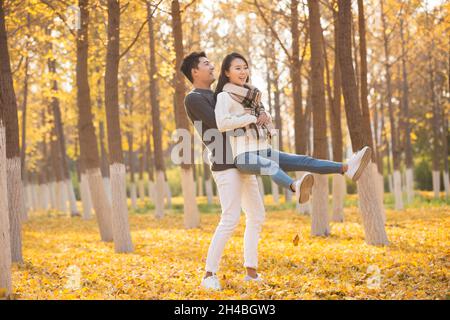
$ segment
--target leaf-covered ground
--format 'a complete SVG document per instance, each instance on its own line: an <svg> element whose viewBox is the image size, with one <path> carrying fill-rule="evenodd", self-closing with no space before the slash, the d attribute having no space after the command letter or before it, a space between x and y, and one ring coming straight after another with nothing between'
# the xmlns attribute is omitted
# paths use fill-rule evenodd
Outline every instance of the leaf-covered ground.
<svg viewBox="0 0 450 320"><path fill-rule="evenodd" d="M332 223L332 235L327 238L310 237L310 217L296 214L291 205L274 206L267 197L267 218L262 231L259 252L260 265L259 270L265 280L262 284L243 283L243 234L245 221L242 215L240 225L226 247L219 273L224 290L220 292L210 292L199 288L209 242L219 220L218 207L202 204L201 229L185 230L180 212L180 199L174 199L173 209L161 220L156 220L149 208L131 212L130 221L135 251L131 254L115 254L111 243L100 242L95 220L85 221L50 212L33 213L24 226L23 239L24 264L13 266L13 279L15 298L20 299L449 299L450 283L450 204L440 201L430 201L431 194L422 193L411 207L401 212L388 209L386 228L391 245L384 247L366 246L354 196L350 196L345 211L345 223ZM292 241L298 233L300 239L296 247Z"/></svg>

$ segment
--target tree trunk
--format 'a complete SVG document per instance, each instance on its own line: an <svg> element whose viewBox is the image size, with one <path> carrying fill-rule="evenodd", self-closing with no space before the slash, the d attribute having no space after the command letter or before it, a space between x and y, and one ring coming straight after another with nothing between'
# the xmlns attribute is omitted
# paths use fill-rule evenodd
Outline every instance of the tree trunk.
<svg viewBox="0 0 450 320"><path fill-rule="evenodd" d="M155 38L154 33L154 23L150 3L147 1L147 11L149 35L150 59L150 67L149 74L151 107L152 125L153 147L153 153L150 149L150 142L148 138L148 148L149 160L153 158L156 174L156 180L153 188L153 183L149 187L149 191L154 191L152 196L155 204L155 216L161 219L164 215L164 196L165 192L164 165L162 143L162 128L160 116L159 95L159 89L157 76L158 72L156 62ZM149 169L150 181L153 182L152 166L151 161L149 161Z"/></svg>
<svg viewBox="0 0 450 320"><path fill-rule="evenodd" d="M311 58L311 87L313 111L313 124L314 150L313 157L319 159L327 159L327 137L325 96L324 79L324 54L322 28L320 24L320 15L319 2L314 0L308 0ZM328 213L328 179L326 175L314 174L314 180L312 204L312 219L311 234L314 236L328 236L330 232Z"/></svg>
<svg viewBox="0 0 450 320"><path fill-rule="evenodd" d="M107 5L108 9L107 44L107 50L105 76L105 101L107 124L108 143L110 160L110 174L112 197L112 226L115 249L116 253L125 253L134 251L129 227L127 202L126 193L126 174L121 141L121 131L119 117L118 82L118 78L120 38L120 5L118 0L108 0Z"/></svg>
<svg viewBox="0 0 450 320"><path fill-rule="evenodd" d="M4 107L3 103L0 103L0 288L5 290L5 296L7 297L12 294L11 265L11 248L10 229L8 205L7 180L6 161L6 142L4 122ZM0 0L0 18L4 24L3 0ZM0 299L5 298L0 295Z"/></svg>
<svg viewBox="0 0 450 320"><path fill-rule="evenodd" d="M404 37L404 23L402 18L400 22L401 49L402 55L402 96L403 114L405 142L405 156L406 176L406 180L407 202L410 203L412 202L414 194L413 187L413 157L412 153L410 120L409 111L409 90L408 77L406 65L407 61L406 44Z"/></svg>
<svg viewBox="0 0 450 320"><path fill-rule="evenodd" d="M442 150L443 154L444 168L443 176L444 180L444 187L447 199L448 198L450 197L449 169L448 152L448 120L448 115L446 111L446 110L445 106L441 111L442 111L442 136L443 146Z"/></svg>
<svg viewBox="0 0 450 320"><path fill-rule="evenodd" d="M7 35L5 21L5 15L3 7L3 0L0 4L0 66L1 70L0 75L0 93L5 131L6 141L6 167L8 200L11 246L11 257L13 262L22 262L21 218L25 209L22 180L21 177L21 169L19 139L19 131L16 96L14 90L7 40Z"/></svg>
<svg viewBox="0 0 450 320"><path fill-rule="evenodd" d="M139 172L138 191L139 197L142 203L144 203L145 199L145 187L144 174L145 160L146 156L144 150L144 129L141 129L141 141L139 149Z"/></svg>
<svg viewBox="0 0 450 320"><path fill-rule="evenodd" d="M433 143L432 166L432 181L434 194L434 198L438 199L440 196L440 159L441 155L440 146L440 123L439 118L438 103L436 95L435 76L434 77L433 59L430 53L429 60L429 78L431 98L432 115L431 122L433 129Z"/></svg>
<svg viewBox="0 0 450 320"><path fill-rule="evenodd" d="M76 71L77 103L79 116L78 121L78 129L80 148L80 154L82 163L81 167L86 169L85 173L88 181L90 194L100 231L102 241L112 241L113 239L111 216L111 206L106 193L100 169L100 161L98 153L98 149L97 140L93 123L93 116L91 108L90 91L88 79L88 27L89 21L88 0L79 0L80 14L80 28L77 35L77 62Z"/></svg>
<svg viewBox="0 0 450 320"><path fill-rule="evenodd" d="M133 128L133 124L131 121L131 127L126 134L128 145L128 157L130 180L130 191L131 205L132 209L137 209L137 191L135 179L134 153L134 139ZM127 75L124 81L125 91L124 96L125 106L128 110L130 118L133 114L133 104L132 100L133 96L133 88L128 86L129 79Z"/></svg>
<svg viewBox="0 0 450 320"><path fill-rule="evenodd" d="M188 130L189 124L186 113L184 109L184 96L185 92L184 77L181 72L180 68L184 53L183 44L183 38L181 17L179 1L177 0L173 0L171 3L172 27L174 41L175 59L175 74L173 79L175 91L174 103L176 127L178 129ZM186 228L195 228L199 226L200 222L200 217L195 197L195 184L193 178L193 165L188 163L181 164L182 189L184 200L184 220Z"/></svg>
<svg viewBox="0 0 450 320"><path fill-rule="evenodd" d="M387 27L386 20L384 12L383 4L383 0L380 0L381 14L383 30L383 38L385 58L386 87L387 93L387 97L389 117L390 121L392 154L393 159L394 175L394 186L395 208L397 210L402 210L404 206L403 205L401 185L401 181L395 179L400 179L400 152L398 142L398 135L397 131L394 111L394 107L392 101L392 95L391 72L391 64L389 60L390 53L389 52L389 46L387 32Z"/></svg>
<svg viewBox="0 0 450 320"><path fill-rule="evenodd" d="M28 54L25 60L25 65L23 91L22 114L22 141L20 153L21 163L21 172L25 193L26 207L23 213L22 217L22 221L26 221L28 219L27 212L29 208L31 201L29 191L28 176L26 167L25 163L26 157L26 137L27 115L28 93L28 85L29 75L28 71L29 67L29 58ZM28 25L29 26L30 17L28 13L27 17Z"/></svg>
<svg viewBox="0 0 450 320"><path fill-rule="evenodd" d="M333 9L334 37L334 57L333 80L333 93L330 105L330 119L331 137L333 157L333 161L339 162L343 162L343 144L341 120L341 78L339 64L339 54L337 41L338 31L337 11ZM346 186L345 177L341 175L333 175L333 189L332 216L331 220L335 222L343 222L344 218L343 212L344 204L344 199L346 192Z"/></svg>
<svg viewBox="0 0 450 320"><path fill-rule="evenodd" d="M362 113L359 104L356 85L355 74L352 63L351 42L351 0L338 0L339 9L338 16L338 39L339 61L341 73L342 85L347 120L353 151L360 150L365 143L364 139L365 137L362 128ZM369 170L365 170L361 176L357 183L360 207L367 243L373 245L387 245L388 241L383 222L383 210L380 202L373 195L378 191L375 190L373 171Z"/></svg>

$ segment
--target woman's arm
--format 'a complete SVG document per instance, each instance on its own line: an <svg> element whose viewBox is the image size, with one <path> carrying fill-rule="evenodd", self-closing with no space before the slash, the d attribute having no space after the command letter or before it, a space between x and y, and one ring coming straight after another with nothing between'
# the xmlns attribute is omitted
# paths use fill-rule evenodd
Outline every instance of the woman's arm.
<svg viewBox="0 0 450 320"><path fill-rule="evenodd" d="M223 132L244 127L249 124L256 123L257 119L256 117L250 114L245 113L241 115L232 114L230 110L231 104L231 98L228 93L220 93L217 97L217 103L216 101L215 112L218 131Z"/></svg>

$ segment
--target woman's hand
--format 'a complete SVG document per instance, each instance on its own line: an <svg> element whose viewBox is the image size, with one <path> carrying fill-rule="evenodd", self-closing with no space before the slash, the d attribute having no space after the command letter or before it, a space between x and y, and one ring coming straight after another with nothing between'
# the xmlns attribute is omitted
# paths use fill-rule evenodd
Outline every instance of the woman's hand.
<svg viewBox="0 0 450 320"><path fill-rule="evenodd" d="M259 116L257 120L256 124L261 126L267 124L269 124L271 121L271 117L266 112L262 112Z"/></svg>

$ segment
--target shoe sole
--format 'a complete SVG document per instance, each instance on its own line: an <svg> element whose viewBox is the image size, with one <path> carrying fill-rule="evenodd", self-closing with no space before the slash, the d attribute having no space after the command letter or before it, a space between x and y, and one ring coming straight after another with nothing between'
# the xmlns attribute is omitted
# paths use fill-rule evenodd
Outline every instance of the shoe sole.
<svg viewBox="0 0 450 320"><path fill-rule="evenodd" d="M303 179L300 185L300 192L299 203L302 204L308 201L311 193L312 192L312 188L314 184L314 178L312 174L307 174Z"/></svg>
<svg viewBox="0 0 450 320"><path fill-rule="evenodd" d="M360 177L370 160L371 158L371 149L372 148L368 147L361 160L361 161L360 165L355 174L352 178L352 180L356 182Z"/></svg>

